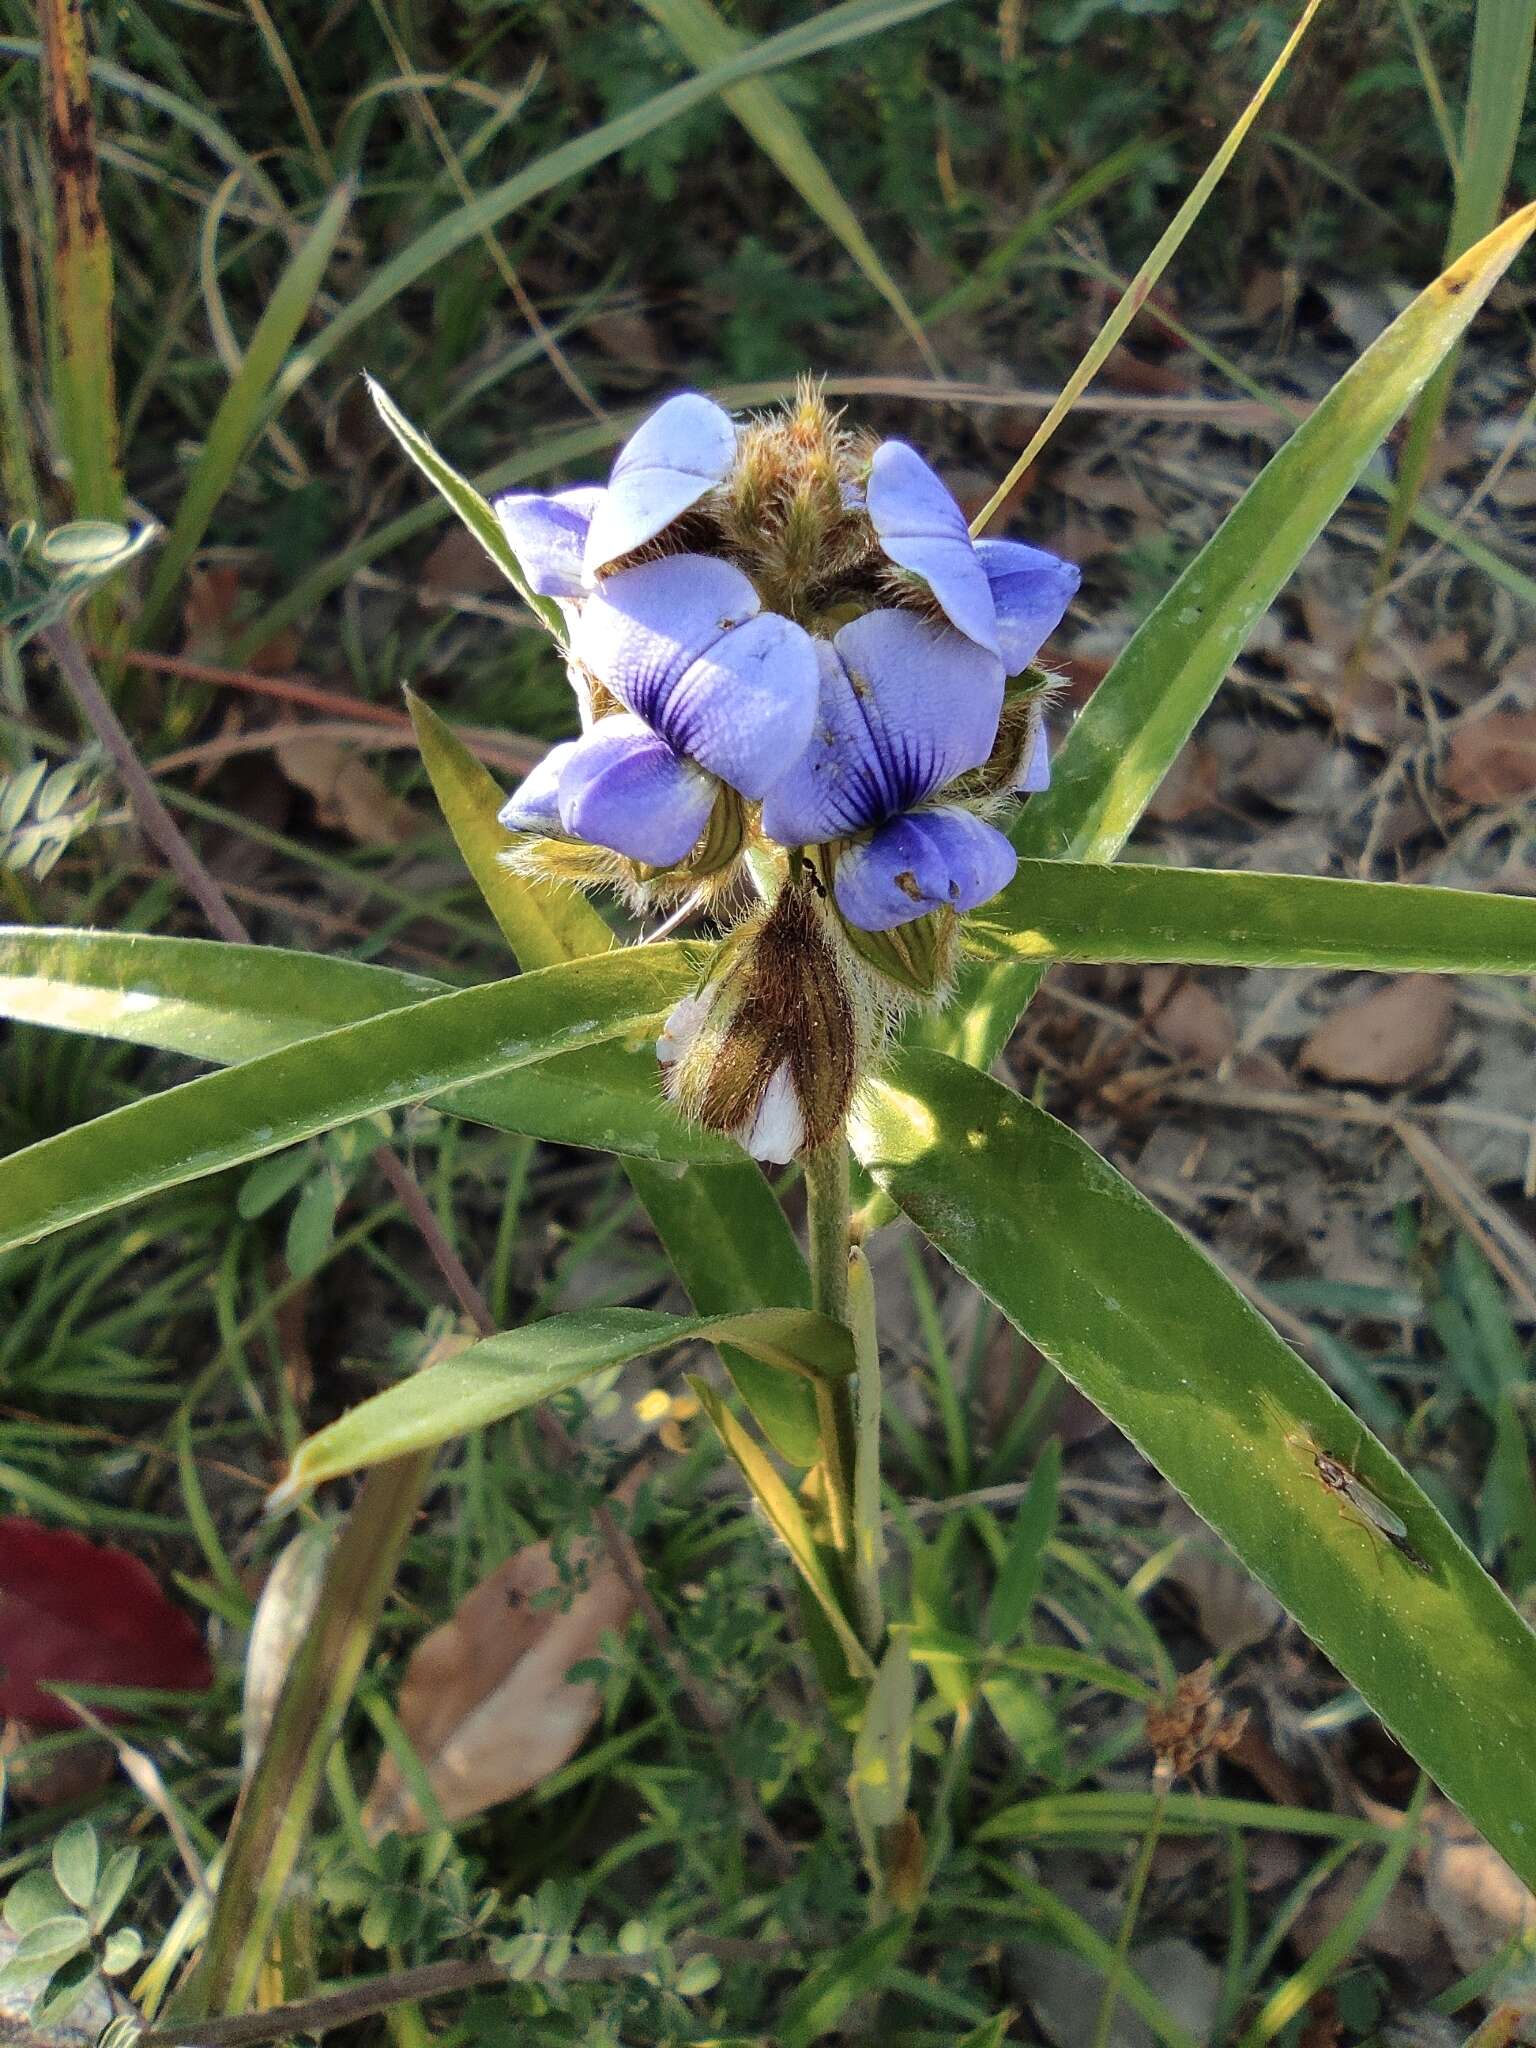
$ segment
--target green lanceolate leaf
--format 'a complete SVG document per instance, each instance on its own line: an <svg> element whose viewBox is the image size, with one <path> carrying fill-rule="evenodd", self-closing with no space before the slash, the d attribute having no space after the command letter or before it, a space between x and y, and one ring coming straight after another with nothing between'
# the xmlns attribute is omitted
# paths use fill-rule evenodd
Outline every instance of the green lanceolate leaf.
<svg viewBox="0 0 1536 2048"><path fill-rule="evenodd" d="M714 1388L690 1375L689 1383L730 1455L742 1473L774 1531L782 1541L837 1638L855 1676L872 1681L875 1669L846 1613L799 1504L760 1445L746 1431Z"/></svg>
<svg viewBox="0 0 1536 2048"><path fill-rule="evenodd" d="M1406 1473L1179 1230L1068 1129L983 1074L932 1052L910 1050L864 1093L853 1143L870 1173L946 1257L1119 1426L1279 1598L1406 1747L1528 1881L1536 1877L1536 1637ZM1323 1481L1316 1453L1336 1459L1406 1527L1402 1543L1392 1542Z"/></svg>
<svg viewBox="0 0 1536 2048"><path fill-rule="evenodd" d="M514 838L497 820L506 796L496 781L436 712L411 691L406 696L421 753L441 810L468 869L522 968L532 969L613 949L616 936L578 890L535 883L506 869L501 858Z"/></svg>
<svg viewBox="0 0 1536 2048"><path fill-rule="evenodd" d="M1365 352L1272 460L1133 637L1078 719L1054 763L1051 789L1029 799L1012 834L1023 857L1113 861L1255 626L1364 469L1369 458L1448 352L1536 227L1536 204L1517 212L1430 285ZM1038 984L1042 970L1036 963L1012 961L965 973L951 1015L919 1024L908 1036L957 1052L974 1065L989 1066Z"/></svg>
<svg viewBox="0 0 1536 2048"><path fill-rule="evenodd" d="M370 377L366 379L369 393L385 424L413 462L441 494L534 613L563 643L565 631L558 610L550 599L537 597L528 585L517 558L492 507L479 492L440 455L429 440L406 419L380 385Z"/></svg>
<svg viewBox="0 0 1536 2048"><path fill-rule="evenodd" d="M491 1337L360 1404L299 1447L281 1491L287 1498L322 1481L413 1452L425 1450L508 1417L598 1372L689 1341L730 1342L781 1371L805 1379L846 1376L853 1368L852 1341L844 1327L810 1310L773 1309L721 1317L677 1316L619 1306L562 1315Z"/></svg>
<svg viewBox="0 0 1536 2048"><path fill-rule="evenodd" d="M739 1158L729 1165L696 1165L681 1173L630 1157L624 1166L690 1299L702 1313L719 1314L781 1304L809 1308L810 1283L805 1261L774 1192L757 1167ZM720 1354L739 1393L776 1450L793 1464L808 1468L820 1458L821 1447L814 1392L802 1379L788 1375L726 1343Z"/></svg>
<svg viewBox="0 0 1536 2048"><path fill-rule="evenodd" d="M1393 883L1157 867L1032 860L1023 862L1009 888L966 920L966 943L981 955L1027 961L1076 960L1524 974L1536 972L1536 899Z"/></svg>
<svg viewBox="0 0 1536 2048"><path fill-rule="evenodd" d="M127 1106L0 1161L0 1250L32 1240L81 1220L385 1109L421 1100L629 1032L648 1031L698 978L702 949L671 943L602 956L429 1000L323 1034Z"/></svg>
<svg viewBox="0 0 1536 2048"><path fill-rule="evenodd" d="M91 1033L226 1065L260 1057L320 1033L450 993L448 985L396 970L280 949L158 935L0 927L0 1017ZM607 1041L539 1063L538 1068L451 1090L433 1106L498 1129L655 1161L728 1165L741 1157L734 1144L683 1122L661 1095L651 1037Z"/></svg>

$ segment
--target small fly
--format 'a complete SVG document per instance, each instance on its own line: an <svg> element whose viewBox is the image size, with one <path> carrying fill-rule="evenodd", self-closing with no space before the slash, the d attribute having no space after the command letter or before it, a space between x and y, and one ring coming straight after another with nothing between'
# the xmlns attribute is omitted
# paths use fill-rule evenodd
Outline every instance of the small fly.
<svg viewBox="0 0 1536 2048"><path fill-rule="evenodd" d="M1307 1454L1319 1483L1338 1500L1341 1516L1366 1528L1373 1537L1384 1540L1419 1572L1429 1574L1430 1566L1409 1540L1406 1524L1343 1460L1322 1448L1310 1432L1299 1428L1287 1431L1286 1443ZM1287 1419L1267 1394L1266 1403L1282 1423Z"/></svg>

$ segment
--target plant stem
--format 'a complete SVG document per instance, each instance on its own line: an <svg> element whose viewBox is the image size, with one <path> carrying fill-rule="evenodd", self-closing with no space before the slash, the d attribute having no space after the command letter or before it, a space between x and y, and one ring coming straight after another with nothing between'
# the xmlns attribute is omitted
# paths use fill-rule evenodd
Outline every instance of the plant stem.
<svg viewBox="0 0 1536 2048"><path fill-rule="evenodd" d="M842 1134L806 1157L805 1170L812 1306L837 1321L847 1321L851 1206L849 1152ZM853 1512L853 1477L857 1434L851 1381L816 1381L816 1393L829 1537L846 1568L850 1590L856 1578Z"/></svg>
<svg viewBox="0 0 1536 2048"><path fill-rule="evenodd" d="M860 1248L849 1254L848 1321L854 1337L857 1395L857 1434L854 1470L855 1605L860 1636L872 1656L877 1655L884 1640L885 1628L880 1575L885 1556L881 1503L880 1448L882 1390L874 1284L869 1262Z"/></svg>
<svg viewBox="0 0 1536 2048"><path fill-rule="evenodd" d="M1107 1975L1093 2039L1094 2048L1107 2048L1121 1985L1127 1973L1129 1949L1165 1816L1171 1779L1159 1782L1156 1804L1139 1852L1128 1890L1115 1946L1112 1967Z"/></svg>

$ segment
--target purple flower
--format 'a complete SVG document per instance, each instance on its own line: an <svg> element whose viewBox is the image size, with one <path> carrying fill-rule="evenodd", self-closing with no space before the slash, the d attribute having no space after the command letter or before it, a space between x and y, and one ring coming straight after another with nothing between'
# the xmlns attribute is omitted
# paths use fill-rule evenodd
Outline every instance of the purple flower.
<svg viewBox="0 0 1536 2048"><path fill-rule="evenodd" d="M787 847L851 839L836 861L832 892L849 923L870 931L891 929L943 906L964 912L993 895L1013 877L1017 859L1006 837L967 810L930 802L947 783L988 759L997 733L1004 685L1003 662L971 641L899 610L873 611L843 627L832 642L816 642L821 681L815 730L805 751L771 789L763 807L763 830Z"/></svg>
<svg viewBox="0 0 1536 2048"><path fill-rule="evenodd" d="M683 393L669 400L647 418L619 451L606 488L580 487L551 495L512 493L496 499L494 508L533 592L579 604L607 566L653 539L727 477L736 456L736 428L727 412L698 393Z"/></svg>
<svg viewBox="0 0 1536 2048"><path fill-rule="evenodd" d="M1041 550L1010 541L972 541L962 510L940 478L915 450L901 441L886 441L875 450L865 495L869 517L884 555L924 583L936 603L958 632L1001 660L1009 676L1023 672L1060 620L1081 580L1078 568Z"/></svg>
<svg viewBox="0 0 1536 2048"><path fill-rule="evenodd" d="M580 739L553 750L510 799L500 817L512 829L567 833L652 865L669 866L684 858L704 830L721 781L749 798L761 798L810 739L817 701L815 644L801 628L777 614L765 613L747 576L731 564L712 557L676 555L616 573L582 603L572 637L572 663L590 672L627 713L600 717Z"/></svg>

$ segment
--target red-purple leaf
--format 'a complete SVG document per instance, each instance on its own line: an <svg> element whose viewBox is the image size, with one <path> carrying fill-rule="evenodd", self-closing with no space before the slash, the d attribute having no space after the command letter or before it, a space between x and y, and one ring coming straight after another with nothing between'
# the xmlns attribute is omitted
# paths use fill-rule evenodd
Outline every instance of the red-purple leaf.
<svg viewBox="0 0 1536 2048"><path fill-rule="evenodd" d="M50 1529L22 1517L0 1518L0 1713L46 1729L79 1725L64 1700L39 1687L50 1683L202 1691L212 1683L212 1668L194 1621L170 1602L144 1563L119 1548L94 1544L76 1532ZM103 1708L103 1718L121 1718Z"/></svg>

